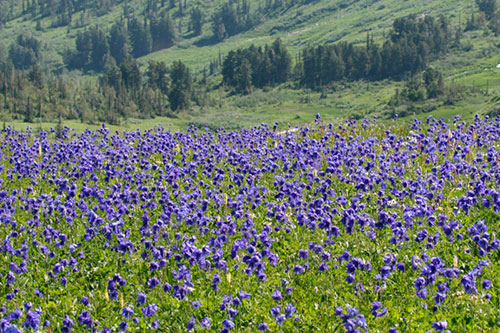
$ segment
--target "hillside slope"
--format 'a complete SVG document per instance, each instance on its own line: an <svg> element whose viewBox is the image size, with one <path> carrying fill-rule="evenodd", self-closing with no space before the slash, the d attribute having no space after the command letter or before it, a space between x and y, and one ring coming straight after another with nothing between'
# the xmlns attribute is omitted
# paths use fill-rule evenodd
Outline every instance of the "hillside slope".
<svg viewBox="0 0 500 333"><path fill-rule="evenodd" d="M169 9L168 1L121 1L110 7L104 14L96 9L101 1L89 5L84 9L72 13L71 24L55 27L58 17L55 13L45 17L37 11L23 14L21 4L14 5L11 15L0 30L0 42L6 49L20 33L27 33L43 41L43 61L51 69L60 69L63 65L62 57L65 50L74 49L77 32L97 26L107 32L112 25L126 16L136 18L140 21L151 15L147 10L148 3L157 3L157 13L167 12L173 20L177 35L175 46L157 51L140 58L138 62L145 64L149 59L160 60L168 63L181 58L187 65L198 68L207 66L211 61L233 49L253 44L262 45L280 37L292 53L296 53L302 46L336 42L340 40L347 41L363 41L368 31L378 39L390 28L394 19L412 14L437 16L443 14L453 19L458 25L458 17L472 11L474 7L474 1L470 0L460 2L449 0L440 1L396 0L375 1L371 0L353 1L345 0L337 1L319 0L304 4L298 1L294 6L290 0L277 8L271 1L271 7L266 10L266 1L249 1L248 5L256 23L253 27L219 42L212 40L211 17L222 7L224 1L186 1L182 17L177 6ZM189 31L190 17L189 13L198 6L204 17L201 35L196 37Z"/></svg>
<svg viewBox="0 0 500 333"><path fill-rule="evenodd" d="M0 120L20 128L29 123L52 128L57 122L80 128L104 122L131 129L152 127L160 123L172 129L184 128L190 125L217 127L249 127L263 122L272 123L279 121L283 127L312 121L317 113L321 113L325 121L339 121L350 117L425 118L430 114L451 119L457 114L471 120L475 113L495 115L499 113L500 87L499 50L500 10L486 22L486 12L480 13L476 0L456 1L405 1L256 0L201 1L183 0L92 0L14 1L0 0L0 69L3 59L10 56L12 45L31 48L38 54L29 66L16 66L17 72L12 76L8 69L0 79ZM307 71L296 64L303 64L305 50L347 42L361 50L369 41L379 47L393 39L394 21L410 15L417 17L416 21L440 21L439 16L445 17L449 49L431 51L435 56L415 71L402 72L398 75L362 76L356 78L348 75L316 86L302 84L297 73ZM291 69L287 81L278 81L264 87L252 84L240 92L224 82L223 64L230 52L256 46L271 45L279 37L291 56ZM191 75L185 106L173 107L172 63L182 59L182 72L187 68ZM136 57L124 65L110 51L113 31L126 40L124 52ZM438 94L430 94L424 83L424 71L428 65L437 71ZM88 42L92 37L91 47L104 40L110 49L104 52L88 51ZM170 41L159 40L153 29L172 32ZM162 74L152 83L151 60ZM86 57L82 67L72 65ZM145 32L145 38L131 38ZM202 24L196 27L196 15ZM495 0L480 0L485 4Z"/></svg>

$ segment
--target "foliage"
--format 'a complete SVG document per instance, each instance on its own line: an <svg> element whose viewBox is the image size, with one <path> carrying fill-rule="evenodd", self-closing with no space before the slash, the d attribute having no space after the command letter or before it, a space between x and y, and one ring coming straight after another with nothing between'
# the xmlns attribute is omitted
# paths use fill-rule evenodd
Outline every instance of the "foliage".
<svg viewBox="0 0 500 333"><path fill-rule="evenodd" d="M152 48L152 37L151 33L147 28L146 21L142 24L137 18L133 17L128 23L128 30L130 35L130 39L132 48L132 55L135 57L140 57L147 54L151 52Z"/></svg>
<svg viewBox="0 0 500 333"><path fill-rule="evenodd" d="M312 88L326 85L332 82L347 79L357 80L361 79L378 80L390 77L396 77L406 73L415 73L424 69L429 62L440 54L448 52L451 36L449 29L449 23L442 17L438 19L428 16L423 19L417 19L414 15L395 20L388 39L380 46L376 45L369 35L365 46L355 46L350 43L341 42L331 46L323 45L315 47L305 48L301 53L301 60L298 64L298 72L302 85Z"/></svg>
<svg viewBox="0 0 500 333"><path fill-rule="evenodd" d="M480 11L483 12L486 17L486 19L490 20L494 16L496 12L497 6L496 0L476 0L476 3Z"/></svg>
<svg viewBox="0 0 500 333"><path fill-rule="evenodd" d="M113 58L119 66L130 52L130 45L128 36L126 28L123 22L116 22L112 27L108 36L110 53Z"/></svg>
<svg viewBox="0 0 500 333"><path fill-rule="evenodd" d="M101 29L94 27L95 28L78 33L76 40L76 51L68 51L65 56L65 64L71 69L81 68L87 70L92 70L99 71L103 70L110 57L110 50L108 40L105 34Z"/></svg>
<svg viewBox="0 0 500 333"><path fill-rule="evenodd" d="M155 16L152 16L150 23L150 28L152 39L153 46L152 50L154 51L166 48L173 47L176 36L175 28L168 14L169 13L161 15L159 19Z"/></svg>
<svg viewBox="0 0 500 333"><path fill-rule="evenodd" d="M2 330L8 331L128 331L347 331L365 330L391 332L423 331L490 331L498 327L499 231L498 147L500 122L478 117L469 125L457 119L451 124L428 117L426 124L416 120L408 127L389 127L365 120L326 125L318 115L313 125L280 133L264 124L239 131L194 129L173 133L162 128L113 134L106 126L79 134L61 125L49 132L17 132L8 127L2 132L0 205L3 213L0 229L2 240L0 292L3 303Z"/></svg>
<svg viewBox="0 0 500 333"><path fill-rule="evenodd" d="M20 34L17 38L16 42L11 45L9 49L9 57L15 67L19 69L27 69L36 64L39 59L41 55L41 45L40 41L33 37L28 35Z"/></svg>
<svg viewBox="0 0 500 333"><path fill-rule="evenodd" d="M211 24L214 36L216 40L221 41L229 37L251 28L256 23L250 12L250 6L247 1L243 1L242 5L238 6L238 10L235 9L231 1L229 1L222 6L218 12L213 15Z"/></svg>
<svg viewBox="0 0 500 333"><path fill-rule="evenodd" d="M235 51L230 51L224 60L222 67L223 83L230 86L236 87L236 91L240 93L248 93L251 85L260 88L286 82L290 79L291 69L291 58L287 50L283 45L280 39L276 39L273 44L264 48L257 48L253 46L246 49L239 49Z"/></svg>
<svg viewBox="0 0 500 333"><path fill-rule="evenodd" d="M191 98L192 90L192 79L191 74L189 70L181 61L177 61L172 64L170 71L170 88L168 94L171 109L174 111L179 110L183 110L189 107Z"/></svg>
<svg viewBox="0 0 500 333"><path fill-rule="evenodd" d="M203 19L203 15L200 8L196 7L192 9L191 14L191 28L195 36L198 36L202 34Z"/></svg>

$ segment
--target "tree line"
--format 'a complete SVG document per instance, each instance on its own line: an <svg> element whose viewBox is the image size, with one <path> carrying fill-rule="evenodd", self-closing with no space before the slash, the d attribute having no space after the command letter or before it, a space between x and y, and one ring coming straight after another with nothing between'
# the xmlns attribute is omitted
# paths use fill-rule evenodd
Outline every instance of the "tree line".
<svg viewBox="0 0 500 333"><path fill-rule="evenodd" d="M405 73L415 73L424 69L428 63L439 55L448 52L451 42L455 40L451 32L449 22L442 16L437 19L430 16L420 19L413 15L407 17L396 19L386 41L381 46L374 43L368 33L365 46L356 46L351 43L344 42L328 46L321 45L316 47L306 48L301 52L301 58L299 63L300 81L302 85L312 88L325 85L331 82L348 79L355 80L363 79L370 80L378 80L398 76Z"/></svg>
<svg viewBox="0 0 500 333"><path fill-rule="evenodd" d="M97 17L110 12L115 6L124 2L124 0L30 0L21 0L22 10L22 15L29 15L33 18L38 17L38 19L50 17L52 22L52 27L66 26L71 24L74 19L73 16L79 12L83 13L89 11L93 11Z"/></svg>
<svg viewBox="0 0 500 333"><path fill-rule="evenodd" d="M5 116L9 115L13 119L29 122L48 121L56 119L78 119L85 123L105 122L118 125L123 119L134 118L149 118L157 116L167 116L180 110L189 108L194 103L199 103L195 81L188 67L179 60L168 66L163 62L150 61L146 71L142 74L135 59L128 55L120 66L114 65L110 67L98 79L97 84L83 83L69 75L56 75L44 72L37 64L28 70L15 68L11 63L6 63L0 56L0 112L5 122Z"/></svg>
<svg viewBox="0 0 500 333"><path fill-rule="evenodd" d="M113 61L120 64L127 54L137 58L159 50L171 47L182 34L181 18L188 15L188 32L192 33L189 37L200 36L203 32L203 26L206 21L210 22L212 29L212 41L218 42L251 28L260 21L263 12L251 12L249 0L230 0L220 6L212 16L206 18L198 5L193 5L187 12L187 0L147 0L143 12L138 15L132 13L127 2L120 0L22 0L22 14L29 15L37 20L37 30L42 30L41 23L43 18L51 17L51 28L61 26L86 27L84 31L78 31L74 49L66 51L64 55L65 64L71 69L78 69L102 71L106 62ZM88 19L90 10L97 16L108 13L118 4L123 4L123 15L108 31L97 27L88 27ZM174 13L178 20L173 20L171 10L177 8ZM73 18L77 13L81 13L79 17ZM2 18L0 13L0 24Z"/></svg>
<svg viewBox="0 0 500 333"><path fill-rule="evenodd" d="M115 23L107 34L97 26L77 34L75 50L67 51L64 56L64 62L69 69L78 69L99 71L103 71L107 65L115 64L120 65L129 54L136 58L147 54L151 52L173 46L176 35L175 28L168 14L164 14L159 17L153 17L149 20L146 19L142 22L135 18L128 20L128 22L120 21Z"/></svg>
<svg viewBox="0 0 500 333"><path fill-rule="evenodd" d="M169 16L160 16L156 19L140 20L133 18L116 22L107 34L96 26L81 32L76 39L76 49L67 53L64 58L68 68L99 71L97 84L82 83L70 75L51 74L39 67L43 44L31 35L21 35L6 49L0 45L0 94L2 109L20 119L32 121L34 117L48 119L54 116L71 119L78 118L85 122L104 121L117 124L121 119L153 117L159 115L171 115L180 110L187 109L194 105L204 106L210 98L209 89L226 86L236 94L247 94L255 88L262 88L290 82L296 86L317 89L342 80L378 80L388 78L404 78L424 70L431 60L447 52L454 45L460 42L460 33L452 31L448 19L428 17L420 18L411 16L395 20L391 30L382 44L376 44L369 33L362 45L342 42L332 45L305 46L297 55L294 61L280 39L261 47L252 46L231 51L225 56L220 54L210 67L210 74L222 74L219 82L216 76L210 80L210 87L206 84L206 70L202 77L195 77L188 67L180 61L168 66L163 62L149 62L146 70L142 73L135 58L144 42L152 48L166 46L172 41L152 36L163 36L155 30L163 31L168 25ZM432 98L443 93L442 77L428 69L425 79L425 97ZM409 100L418 100L422 98L422 84L411 81L399 97ZM151 35L150 39L141 35L146 31Z"/></svg>
<svg viewBox="0 0 500 333"><path fill-rule="evenodd" d="M252 46L246 49L239 49L235 51L230 51L223 62L222 68L223 84L234 87L237 93L241 93L245 94L249 92L252 86L259 88L270 86L288 81L290 77L292 62L291 57L286 48L282 43L280 39L276 39L272 44L264 47L258 47Z"/></svg>
<svg viewBox="0 0 500 333"><path fill-rule="evenodd" d="M381 46L374 43L373 37L367 34L366 44L362 46L357 46L352 43L342 42L332 45L320 45L312 47L305 47L299 54L293 74L290 56L280 40L276 40L272 45L261 48L251 47L230 52L223 62L223 83L234 88L237 93L247 93L252 86L259 88L285 82L292 78L298 81L301 86L312 88L322 87L336 81L347 80L379 80L387 78L400 76L406 73L415 73L423 70L431 60L448 51L452 42L458 42L451 31L449 22L443 17L436 19L429 16L418 20L415 15L396 19L386 41Z"/></svg>
<svg viewBox="0 0 500 333"><path fill-rule="evenodd" d="M237 2L236 6L230 1L222 5L222 7L212 16L211 21L213 35L216 41L221 41L229 37L252 28L258 21L258 16L252 15L249 3L247 0L242 0L242 2Z"/></svg>
<svg viewBox="0 0 500 333"><path fill-rule="evenodd" d="M68 50L64 56L65 65L70 69L94 70L99 72L104 70L107 64L113 62L119 65L128 54L138 58L159 50L168 48L173 46L180 33L169 13L168 8L158 13L152 11L152 8L167 6L163 1L160 6L153 5L158 1L148 0L146 8L146 15L141 19L134 16L126 19L122 18L112 26L110 30L106 32L96 26L77 33L74 50ZM249 29L256 24L258 16L252 14L248 0L231 1L224 4L210 17L213 34L214 41L220 41ZM190 15L189 29L195 37L201 35L205 18L200 8L197 6L192 8ZM179 1L178 15L184 15L184 8L186 4Z"/></svg>

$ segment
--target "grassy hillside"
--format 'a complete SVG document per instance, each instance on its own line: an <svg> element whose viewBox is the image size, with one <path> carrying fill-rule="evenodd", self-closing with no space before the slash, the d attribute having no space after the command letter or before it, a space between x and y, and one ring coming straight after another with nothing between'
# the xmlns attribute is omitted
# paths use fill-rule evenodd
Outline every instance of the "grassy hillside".
<svg viewBox="0 0 500 333"><path fill-rule="evenodd" d="M412 14L437 16L441 14L453 17L458 25L458 15L465 15L473 10L474 1L419 1L415 0L405 1L396 0L376 1L371 0L359 1L351 1L347 0L337 1L320 0L306 5L298 5L265 13L267 17L261 17L262 22L250 30L232 37L220 43L211 43L207 42L212 34L210 18L224 1L188 1L186 12L199 5L205 17L202 36L191 38L192 34L188 32L189 16L179 17L178 8L168 10L175 22L176 27L181 26L181 31L174 47L153 53L140 59L143 64L149 59L160 60L169 63L180 58L191 66L199 68L205 66L220 53L225 54L230 50L251 45L264 45L279 36L293 53L305 45L312 45L322 43L332 43L340 40L351 41L363 41L367 32L379 38L391 27L393 19ZM81 30L96 25L106 30L123 16L125 3L129 5L129 16L142 17L146 1L133 0L117 5L107 14L99 17L93 16L92 11L86 12L85 27L68 26L51 28L53 18L47 17L43 18L20 14L6 23L0 33L0 42L8 46L20 32L28 32L44 41L44 61L51 66L62 67L62 54L66 48L74 48L76 33ZM260 6L265 6L265 1L251 0L250 5L251 11L255 11ZM82 13L78 12L73 15L73 21L78 21ZM43 31L37 31L36 26L39 21ZM13 12L20 12L21 8L17 6Z"/></svg>
<svg viewBox="0 0 500 333"><path fill-rule="evenodd" d="M334 43L340 41L364 43L368 32L373 36L376 42L383 42L395 19L412 14L419 16L431 15L435 17L443 15L450 19L453 29L464 28L465 22L478 9L474 1L400 1L396 0L376 1L320 1L264 11L259 23L249 30L228 38L221 42L213 42L210 18L225 1L186 1L185 15L181 17L178 7L170 8L169 13L180 32L173 47L154 52L138 59L143 71L149 60L163 61L168 64L180 59L198 74L214 60L237 48L268 44L279 36L294 58L304 46ZM389 80L374 82L350 82L337 84L320 91L297 90L291 83L263 90L255 89L247 96L234 95L219 87L220 77L214 76L209 79L211 89L208 93L211 102L202 108L196 107L180 113L174 118L159 118L147 120L130 119L123 123L124 128L147 128L160 123L171 129L185 128L190 125L218 127L248 127L262 122L271 123L279 121L284 127L313 121L315 113L321 113L326 121L337 121L351 116L391 118L392 114L401 112L401 108L389 108L388 103L396 92L404 88L405 82ZM500 69L495 68L500 61L498 49L500 39L486 29L467 32L463 35L462 45L434 62L432 66L442 72L446 87L456 87L467 90L451 104L439 99L413 103L411 111L406 110L403 116L425 118L431 113L436 117L452 118L457 112L467 119L478 113L486 113L499 109L500 81ZM74 13L72 25L52 28L54 17L22 14L20 4L13 8L13 17L1 28L0 43L5 49L21 33L29 33L42 40L42 64L47 71L64 69L62 56L65 50L74 48L77 33L96 25L107 31L115 21L123 19L125 11L131 17L143 18L148 1L131 0L115 5L107 14L99 15L92 10ZM189 11L196 7L201 8L204 18L203 33L195 38L189 28ZM264 6L267 1L249 1L251 13ZM80 81L96 82L96 75L86 73ZM7 121L17 128L24 127L26 123ZM76 121L66 122L73 127L86 127ZM46 128L56 123L44 123Z"/></svg>

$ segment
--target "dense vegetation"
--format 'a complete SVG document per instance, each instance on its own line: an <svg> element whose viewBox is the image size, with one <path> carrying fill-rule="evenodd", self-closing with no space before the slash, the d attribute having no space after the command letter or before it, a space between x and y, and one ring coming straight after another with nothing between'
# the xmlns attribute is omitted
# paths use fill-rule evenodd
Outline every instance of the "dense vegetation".
<svg viewBox="0 0 500 333"><path fill-rule="evenodd" d="M376 45L368 33L365 46L356 46L351 43L344 42L333 45L324 45L304 48L296 62L295 78L303 85L312 88L320 87L335 81L348 80L378 80L390 77L398 77L408 73L416 73L424 70L431 59L448 52L451 42L460 44L459 31L453 35L448 22L444 17L438 19L428 16L423 19L418 19L414 16L394 20L393 28L383 46ZM269 85L286 82L291 76L291 59L286 50L278 39L271 47L259 48L252 47L234 52L230 52L224 61L222 72L224 83L236 88L238 92L247 92L251 84L259 88Z"/></svg>
<svg viewBox="0 0 500 333"><path fill-rule="evenodd" d="M382 46L376 44L368 33L365 47L343 42L332 45L323 45L302 49L294 64L288 50L278 38L273 44L262 47L250 47L229 52L223 59L221 66L222 84L233 88L236 93L247 94L253 89L289 82L296 82L301 86L316 88L341 80L379 80L388 77L401 77L422 71L431 60L447 52L452 46L460 43L459 32L452 33L448 21L443 17L438 19L428 16L422 19L411 16L394 20L393 27ZM56 98L53 106L60 110L58 116L64 118L79 118L83 121L106 121L114 124L129 116L150 117L188 108L193 103L204 105L203 93L207 88L206 74L194 80L188 68L181 62L176 62L168 69L165 63L150 61L147 70L142 74L134 57L157 45L172 43L173 37L167 39L147 38L144 28L149 26L162 31L172 25L167 15L158 21L142 24L133 18L126 24L118 21L112 28L109 36L96 27L78 34L76 41L76 50L65 54L65 60L68 67L103 72L98 89L90 87L80 88L81 94L60 94L61 99L67 99L69 104L80 105L76 110L62 110L61 105L66 104ZM2 76L4 84L4 108L28 121L33 121L35 113L39 117L45 116L46 98L44 80L38 67L34 66L39 55L39 42L35 39L20 35L16 43L10 48L9 53L25 53L15 58L19 61L10 66L5 62ZM30 97L26 105L17 105L16 97L25 94L31 95L33 90L37 92L35 98ZM68 90L66 82L58 80L59 90ZM15 83L31 81L31 88ZM132 55L128 51L128 40L132 41ZM38 104L36 113L34 103L30 103L30 98L35 99ZM30 68L28 73L16 70ZM9 96L13 97L14 104L9 103Z"/></svg>
<svg viewBox="0 0 500 333"><path fill-rule="evenodd" d="M400 76L405 73L414 73L422 71L431 61L439 55L446 54L451 46L451 42L459 43L459 32L453 32L449 23L443 16L438 19L428 16L417 20L415 16L411 16L395 20L387 40L381 46L374 43L368 34L366 45L358 47L348 43L342 43L331 46L319 46L315 48L306 48L301 55L301 74L300 79L302 84L312 87L324 85L332 81L347 79L357 80L361 79L376 80L392 77Z"/></svg>
<svg viewBox="0 0 500 333"><path fill-rule="evenodd" d="M253 46L247 49L240 49L236 51L232 51L225 57L222 68L223 83L234 88L240 93L248 93L253 86L260 88L286 82L290 79L292 61L288 52L279 39L270 46L267 45L263 48L257 48Z"/></svg>
<svg viewBox="0 0 500 333"><path fill-rule="evenodd" d="M280 134L265 125L240 131L201 131L193 128L176 134L160 129L111 134L107 128L75 134L68 127L56 132L16 132L8 128L2 132L1 154L0 233L2 240L0 263L1 331L10 332L46 330L57 331L182 331L186 330L257 331L369 331L402 332L427 330L468 332L489 331L499 327L499 209L498 174L500 122L477 117L474 123L467 125L457 118L453 124L429 118L426 125L416 120L409 128L380 126L367 120L326 126L318 115L315 125Z"/></svg>
<svg viewBox="0 0 500 333"><path fill-rule="evenodd" d="M99 82L96 86L80 84L70 80L66 81L59 77L52 77L45 79L39 67L33 67L29 72L12 70L0 73L0 95L2 99L0 106L0 110L13 115L28 122L37 122L42 119L79 119L84 123L103 122L119 124L122 119L132 116L139 117L152 117L187 108L193 99L192 77L188 68L180 61L167 68L164 63L150 62L146 73L141 73L137 63L131 56L127 56L119 67L115 66L111 68L101 77Z"/></svg>
<svg viewBox="0 0 500 333"><path fill-rule="evenodd" d="M389 331L490 331L500 326L498 211L500 207L499 179L500 117L500 80L494 93L489 94L490 80L499 75L500 11L495 0L441 1L261 0L0 0L0 162L0 299L0 332L60 331L125 332L168 331ZM453 122L431 117L394 125L395 119L430 112L444 106L455 116ZM161 125L142 132L136 125L159 116L180 124L188 131L167 131ZM287 121L304 124L320 104L334 122L326 125L319 113L310 125L293 128ZM486 115L464 123L456 113L474 114L481 102L487 105ZM105 122L120 130L114 133L104 125L79 131L63 126L66 121L85 126ZM12 120L37 125L18 132L6 123ZM130 121L135 129L129 133L118 127ZM236 131L232 125L261 124ZM265 121L287 120L270 128ZM375 121L377 114L387 118L385 125ZM335 110L344 110L342 123Z"/></svg>

